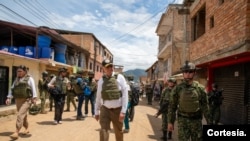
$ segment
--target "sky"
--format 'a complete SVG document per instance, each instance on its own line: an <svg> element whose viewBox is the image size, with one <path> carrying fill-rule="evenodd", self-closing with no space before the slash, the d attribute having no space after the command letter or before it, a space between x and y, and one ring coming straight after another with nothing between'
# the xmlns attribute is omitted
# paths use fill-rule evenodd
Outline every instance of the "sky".
<svg viewBox="0 0 250 141"><path fill-rule="evenodd" d="M155 31L160 20L161 15L165 12L169 4L181 4L184 0L0 0L0 20L2 20L37 27L42 26L46 26L51 28L90 33L94 34L97 39L114 55L114 64L124 66L124 70L143 69L145 70L149 68L157 61L158 45L158 37Z"/></svg>

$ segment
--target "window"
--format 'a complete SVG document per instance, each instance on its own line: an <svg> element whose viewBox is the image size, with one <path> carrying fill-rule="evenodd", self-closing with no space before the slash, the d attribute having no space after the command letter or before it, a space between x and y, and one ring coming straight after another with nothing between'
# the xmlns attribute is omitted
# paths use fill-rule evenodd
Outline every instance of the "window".
<svg viewBox="0 0 250 141"><path fill-rule="evenodd" d="M93 66L92 62L90 62L89 69L92 70Z"/></svg>
<svg viewBox="0 0 250 141"><path fill-rule="evenodd" d="M211 17L210 18L210 29L214 27L214 16L213 16Z"/></svg>
<svg viewBox="0 0 250 141"><path fill-rule="evenodd" d="M192 30L192 41L194 41L205 33L205 25L206 9L205 11L206 7L205 6L201 8L195 15L191 20L192 28L191 26Z"/></svg>

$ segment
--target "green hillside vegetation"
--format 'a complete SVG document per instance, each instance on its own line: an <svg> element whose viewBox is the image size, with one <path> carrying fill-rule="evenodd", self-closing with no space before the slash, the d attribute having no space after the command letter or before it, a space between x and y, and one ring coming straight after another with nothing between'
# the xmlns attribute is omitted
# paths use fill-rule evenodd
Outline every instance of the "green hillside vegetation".
<svg viewBox="0 0 250 141"><path fill-rule="evenodd" d="M134 76L134 82L139 82L139 78L142 76L146 76L148 74L144 71L146 70L140 69L135 69L133 70L128 70L124 72L125 75L130 76Z"/></svg>

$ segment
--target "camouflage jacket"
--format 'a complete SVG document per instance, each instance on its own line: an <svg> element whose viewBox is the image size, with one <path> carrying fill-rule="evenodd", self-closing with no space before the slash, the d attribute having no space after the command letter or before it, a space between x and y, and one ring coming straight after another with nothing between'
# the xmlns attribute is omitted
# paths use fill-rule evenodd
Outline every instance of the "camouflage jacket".
<svg viewBox="0 0 250 141"><path fill-rule="evenodd" d="M208 124L211 123L207 120L209 119L208 99L204 86L195 81L192 83L193 84L188 86L185 81L177 85L171 92L169 101L168 116L168 123L172 123L173 124L175 120L176 112L178 109L178 115L184 116L188 118L190 117L191 118L195 116L198 117L202 118L203 114ZM180 108L183 103L187 103L187 102L186 98L189 97L189 101L191 99L197 99L197 101L195 101L197 106L197 110L194 112L182 112L186 110L184 110ZM191 94L187 96L182 96L187 93L184 92L189 89L191 89ZM188 108L191 107L191 110L195 104L191 104L187 105L188 104L184 105ZM181 97L185 97L185 99L181 100ZM197 95L194 94L196 93Z"/></svg>

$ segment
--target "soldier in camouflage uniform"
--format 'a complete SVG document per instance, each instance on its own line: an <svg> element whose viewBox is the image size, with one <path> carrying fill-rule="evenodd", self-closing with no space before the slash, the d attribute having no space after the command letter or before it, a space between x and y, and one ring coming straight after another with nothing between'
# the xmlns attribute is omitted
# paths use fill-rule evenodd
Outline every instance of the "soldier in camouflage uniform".
<svg viewBox="0 0 250 141"><path fill-rule="evenodd" d="M164 140L165 141L167 141L167 127L168 123L167 119L168 109L170 94L173 88L175 87L176 83L176 79L172 77L170 77L165 83L165 88L163 90L161 94L160 103L160 108L156 114L155 115L156 118L160 115L162 114L162 127L163 137L160 138ZM168 134L168 139L171 139L172 137L172 131L169 131Z"/></svg>
<svg viewBox="0 0 250 141"><path fill-rule="evenodd" d="M189 62L190 61L186 61L184 65L181 69L182 73L183 73L184 81L176 86L172 91L170 95L169 107L168 116L168 130L171 131L175 128L174 127L173 125L175 121L176 112L177 110L178 120L178 140L181 141L185 141L189 140L196 141L202 141L202 118L204 114L204 116L208 124L210 124L209 119L209 114L208 101L207 94L206 94L204 86L193 80L196 70L196 68L194 64Z"/></svg>
<svg viewBox="0 0 250 141"><path fill-rule="evenodd" d="M66 101L66 108L65 112L69 112L70 110L70 103L72 103L73 107L74 105L75 112L77 108L75 100L75 96L76 96L74 92L72 84L74 80L75 82L76 77L75 75L71 75L69 76L70 80L70 83L67 87L66 98L67 96Z"/></svg>
<svg viewBox="0 0 250 141"><path fill-rule="evenodd" d="M41 114L46 114L47 112L46 110L45 112L45 107L46 99L48 96L48 86L47 86L50 81L48 74L48 73L49 72L45 71L43 72L42 73L42 78L40 78L38 82L38 86L41 102Z"/></svg>
<svg viewBox="0 0 250 141"><path fill-rule="evenodd" d="M152 105L152 101L153 95L152 88L150 84L146 84L146 88L145 86L146 91L146 95L148 103L148 105Z"/></svg>
<svg viewBox="0 0 250 141"><path fill-rule="evenodd" d="M224 98L222 94L223 90L222 88L222 90L218 90L218 85L214 83L212 85L212 89L208 94L209 103L210 117L211 124L218 125L219 121L220 121L220 117L221 113L220 107Z"/></svg>
<svg viewBox="0 0 250 141"><path fill-rule="evenodd" d="M54 102L54 100L51 94L49 92L49 108L50 110L48 111L52 111L53 106ZM55 78L55 74L50 74L50 81L54 76Z"/></svg>

